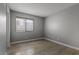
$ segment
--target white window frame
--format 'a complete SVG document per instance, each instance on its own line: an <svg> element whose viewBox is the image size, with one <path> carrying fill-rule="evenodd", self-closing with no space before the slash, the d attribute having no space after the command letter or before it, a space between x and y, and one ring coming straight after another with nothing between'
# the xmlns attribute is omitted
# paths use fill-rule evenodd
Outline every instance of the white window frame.
<svg viewBox="0 0 79 59"><path fill-rule="evenodd" d="M32 20L33 22L33 30L32 31L28 31L26 26L27 24L25 21L25 27L24 31L16 30L16 32L33 32L34 30L34 19L21 17L16 16L16 18L20 18L24 19L24 21L28 20Z"/></svg>

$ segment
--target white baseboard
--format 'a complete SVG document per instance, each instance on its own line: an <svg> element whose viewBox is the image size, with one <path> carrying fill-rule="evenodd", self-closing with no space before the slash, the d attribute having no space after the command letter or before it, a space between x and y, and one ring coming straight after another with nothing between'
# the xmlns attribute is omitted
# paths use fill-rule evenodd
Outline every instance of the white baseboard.
<svg viewBox="0 0 79 59"><path fill-rule="evenodd" d="M77 47L72 46L64 43L60 42L47 38L45 38L46 40L57 43L58 44L71 48L77 50L79 50L79 48Z"/></svg>
<svg viewBox="0 0 79 59"><path fill-rule="evenodd" d="M41 38L29 39L20 41L12 42L10 43L13 44L25 42L34 41L34 40L45 39L43 37Z"/></svg>

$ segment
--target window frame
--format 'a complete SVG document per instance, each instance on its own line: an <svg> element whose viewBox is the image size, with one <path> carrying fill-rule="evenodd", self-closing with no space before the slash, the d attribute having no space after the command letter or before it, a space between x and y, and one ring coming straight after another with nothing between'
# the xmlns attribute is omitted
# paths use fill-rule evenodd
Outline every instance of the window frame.
<svg viewBox="0 0 79 59"><path fill-rule="evenodd" d="M16 18L20 18L27 19L23 21L26 21L28 19L33 21L33 30L32 31L28 31L25 29L27 29L26 25L28 24L26 22L25 24L25 28L24 32L34 32L34 20L33 18L28 18L16 16ZM17 31L15 32L21 32L19 31L15 30Z"/></svg>

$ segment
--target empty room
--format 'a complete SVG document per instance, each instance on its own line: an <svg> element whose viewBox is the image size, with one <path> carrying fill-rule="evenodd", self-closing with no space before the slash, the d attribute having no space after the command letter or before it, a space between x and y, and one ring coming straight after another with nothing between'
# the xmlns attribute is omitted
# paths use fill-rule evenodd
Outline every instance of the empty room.
<svg viewBox="0 0 79 59"><path fill-rule="evenodd" d="M1 26L0 31L0 55L79 55L79 4L77 3L0 3L0 28Z"/></svg>

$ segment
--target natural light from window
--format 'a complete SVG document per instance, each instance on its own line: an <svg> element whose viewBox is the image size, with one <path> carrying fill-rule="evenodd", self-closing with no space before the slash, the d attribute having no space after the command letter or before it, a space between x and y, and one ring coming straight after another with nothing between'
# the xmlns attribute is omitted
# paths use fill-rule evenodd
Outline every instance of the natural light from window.
<svg viewBox="0 0 79 59"><path fill-rule="evenodd" d="M33 31L33 20L24 18L17 17L16 20L16 32L24 32L29 31Z"/></svg>

